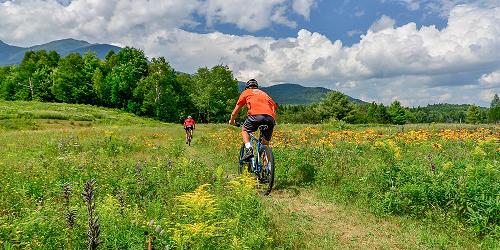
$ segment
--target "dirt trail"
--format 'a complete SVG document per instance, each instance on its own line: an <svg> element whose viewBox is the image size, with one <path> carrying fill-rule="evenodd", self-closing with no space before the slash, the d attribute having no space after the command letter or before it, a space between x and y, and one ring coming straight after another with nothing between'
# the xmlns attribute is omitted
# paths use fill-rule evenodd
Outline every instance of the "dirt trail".
<svg viewBox="0 0 500 250"><path fill-rule="evenodd" d="M273 218L276 229L276 237L288 244L290 248L297 249L399 249L414 248L417 241L414 236L402 229L398 223L382 218L378 218L371 214L348 208L342 205L321 201L312 190L301 189L296 192L285 190L275 190L270 197L266 198L266 203Z"/></svg>

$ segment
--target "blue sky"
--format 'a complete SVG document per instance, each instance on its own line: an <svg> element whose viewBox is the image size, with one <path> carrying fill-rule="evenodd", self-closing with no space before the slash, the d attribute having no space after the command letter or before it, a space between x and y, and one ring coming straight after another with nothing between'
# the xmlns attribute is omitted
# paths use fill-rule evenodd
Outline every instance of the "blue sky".
<svg viewBox="0 0 500 250"><path fill-rule="evenodd" d="M315 2L316 4L311 10L309 20L296 13L291 12L287 13L286 17L297 22L297 27L290 27L276 24L257 31L250 31L239 28L233 24L224 24L218 23L212 26L207 26L205 18L198 15L195 16L196 20L202 24L194 27L187 26L185 29L193 32L202 33L209 33L215 31L231 34L240 35L267 36L279 39L296 36L299 30L304 29L315 32L319 32L332 40L340 40L346 45L350 45L359 42L361 35L377 20L383 15L389 16L395 19L397 26L411 22L415 22L419 27L423 25L434 25L440 29L446 25L447 17L440 16L439 12L432 11L424 7L411 11L406 3L401 1L390 1L370 0L366 1L354 0L324 0Z"/></svg>
<svg viewBox="0 0 500 250"><path fill-rule="evenodd" d="M310 86L320 86L338 90L360 99L388 104L397 99L407 106L425 105L431 103L474 103L487 107L493 95L500 92L500 6L500 0L252 0L151 0L147 1L125 0L20 0L12 1L0 0L0 40L15 45L28 46L66 38L80 39L95 43L105 43L140 48L150 57L164 56L176 70L193 73L200 67L210 67L221 63L229 66L237 79L244 81L254 77L265 85L289 82Z"/></svg>

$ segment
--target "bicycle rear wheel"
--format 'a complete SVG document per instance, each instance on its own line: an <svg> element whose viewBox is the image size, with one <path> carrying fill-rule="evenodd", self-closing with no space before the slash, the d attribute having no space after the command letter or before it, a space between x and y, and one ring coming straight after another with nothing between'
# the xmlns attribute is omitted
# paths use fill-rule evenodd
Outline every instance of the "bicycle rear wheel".
<svg viewBox="0 0 500 250"><path fill-rule="evenodd" d="M240 150L239 159L239 163L238 174L240 174L241 175L245 169L249 172L250 172L250 163L248 162L243 161L243 157L245 153L245 146L243 143Z"/></svg>
<svg viewBox="0 0 500 250"><path fill-rule="evenodd" d="M271 148L270 147L266 145L262 145L262 148L260 153L260 161L262 165L262 171L261 169L260 179L261 183L265 185L263 192L266 195L270 194L271 191L274 183L275 166L274 159Z"/></svg>

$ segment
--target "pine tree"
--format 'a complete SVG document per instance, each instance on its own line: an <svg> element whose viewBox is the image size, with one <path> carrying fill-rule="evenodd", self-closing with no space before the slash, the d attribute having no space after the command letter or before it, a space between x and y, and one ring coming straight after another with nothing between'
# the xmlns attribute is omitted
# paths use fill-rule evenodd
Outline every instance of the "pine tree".
<svg viewBox="0 0 500 250"><path fill-rule="evenodd" d="M473 106L470 106L467 113L466 120L469 123L476 124L480 122L481 115L480 112L479 108L475 105L471 105Z"/></svg>
<svg viewBox="0 0 500 250"><path fill-rule="evenodd" d="M400 125L405 124L407 120L406 110L401 106L400 102L396 100L396 101L393 102L389 108L389 114L391 118L392 123Z"/></svg>
<svg viewBox="0 0 500 250"><path fill-rule="evenodd" d="M500 99L498 95L499 94L495 94L491 102L491 104L489 112L489 118L490 122L495 123L496 123L500 122Z"/></svg>

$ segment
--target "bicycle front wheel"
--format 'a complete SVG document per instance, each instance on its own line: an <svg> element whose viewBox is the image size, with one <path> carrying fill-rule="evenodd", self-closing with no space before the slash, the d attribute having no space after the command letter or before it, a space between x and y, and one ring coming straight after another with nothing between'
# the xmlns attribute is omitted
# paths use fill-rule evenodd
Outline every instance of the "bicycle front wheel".
<svg viewBox="0 0 500 250"><path fill-rule="evenodd" d="M262 166L261 177L260 175L261 181L265 184L267 184L264 191L264 194L267 195L271 192L274 182L275 167L274 158L272 151L270 147L266 145L263 145L260 154L260 158Z"/></svg>

